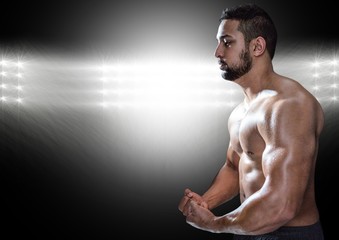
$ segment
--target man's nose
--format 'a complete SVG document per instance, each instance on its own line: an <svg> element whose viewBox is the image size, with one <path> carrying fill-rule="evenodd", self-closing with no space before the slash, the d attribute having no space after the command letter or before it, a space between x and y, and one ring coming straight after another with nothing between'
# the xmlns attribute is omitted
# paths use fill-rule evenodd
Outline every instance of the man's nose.
<svg viewBox="0 0 339 240"><path fill-rule="evenodd" d="M221 47L220 44L218 44L215 50L214 56L217 58L222 58L223 56L223 52Z"/></svg>

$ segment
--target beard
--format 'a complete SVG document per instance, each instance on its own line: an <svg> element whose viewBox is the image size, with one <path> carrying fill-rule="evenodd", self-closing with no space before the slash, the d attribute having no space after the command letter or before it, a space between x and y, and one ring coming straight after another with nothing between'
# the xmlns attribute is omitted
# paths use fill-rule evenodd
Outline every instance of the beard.
<svg viewBox="0 0 339 240"><path fill-rule="evenodd" d="M248 50L242 50L242 51L239 56L240 60L240 64L236 65L232 67L228 65L227 69L222 72L222 77L226 80L233 81L239 78L250 71L252 67L252 60L250 56L250 54Z"/></svg>

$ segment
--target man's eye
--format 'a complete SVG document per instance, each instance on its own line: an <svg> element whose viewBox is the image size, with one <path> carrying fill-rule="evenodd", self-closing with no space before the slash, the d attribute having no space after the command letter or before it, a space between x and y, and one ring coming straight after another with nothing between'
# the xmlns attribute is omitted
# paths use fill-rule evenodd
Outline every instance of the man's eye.
<svg viewBox="0 0 339 240"><path fill-rule="evenodd" d="M229 41L225 39L223 41L225 46L229 47L231 45L231 41Z"/></svg>

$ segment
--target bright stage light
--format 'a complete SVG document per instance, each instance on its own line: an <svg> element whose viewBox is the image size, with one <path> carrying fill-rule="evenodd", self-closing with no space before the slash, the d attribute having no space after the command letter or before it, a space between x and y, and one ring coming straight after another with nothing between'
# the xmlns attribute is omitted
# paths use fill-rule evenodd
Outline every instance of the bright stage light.
<svg viewBox="0 0 339 240"><path fill-rule="evenodd" d="M338 80L337 78L338 66L338 62L336 58L331 58L327 56L320 57L313 62L311 72L313 71L312 78L313 76L313 85L311 91L317 98L322 105L326 107L332 104L336 104L337 100L337 84ZM307 88L307 83L305 83L305 84Z"/></svg>
<svg viewBox="0 0 339 240"><path fill-rule="evenodd" d="M1 79L1 84L0 82L1 90L1 100L2 102L11 103L11 102L22 103L22 99L21 94L23 90L23 86L22 88L20 81L21 82L24 76L23 75L23 62L11 59L4 59L4 57L2 57L2 59L0 63Z"/></svg>
<svg viewBox="0 0 339 240"><path fill-rule="evenodd" d="M100 103L100 105L122 108L157 108L157 109L202 107L229 106L229 98L236 92L237 86L232 86L228 83L222 80L216 63L192 63L192 61L157 61L144 61L113 64L106 64L98 68L101 79L106 79L103 82L102 89L98 91L102 94L105 104Z"/></svg>
<svg viewBox="0 0 339 240"><path fill-rule="evenodd" d="M14 57L4 58L0 61L1 81L0 85L1 95L5 98L7 103L14 102L23 102L16 99L27 99L26 104L79 105L89 104L103 107L107 109L154 109L199 108L203 107L214 108L223 107L231 109L243 98L242 92L239 86L222 79L215 59L204 60L198 59L188 59L168 56L166 60L153 58L145 59L124 59L107 61L93 68L93 59L88 62L76 61L59 58L60 62L49 56L50 61L35 59L29 61L29 67L22 61ZM275 65L278 72L297 80L326 105L333 102L337 95L338 74L338 62L336 57L323 55L318 57L311 63L312 56L302 53L297 57L284 57L280 63L278 54Z"/></svg>

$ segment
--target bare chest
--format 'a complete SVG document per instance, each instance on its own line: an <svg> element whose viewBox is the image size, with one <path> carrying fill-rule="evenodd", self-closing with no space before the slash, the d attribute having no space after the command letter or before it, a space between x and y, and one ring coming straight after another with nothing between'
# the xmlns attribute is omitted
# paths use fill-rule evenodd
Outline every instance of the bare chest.
<svg viewBox="0 0 339 240"><path fill-rule="evenodd" d="M263 151L265 146L264 142L258 131L257 127L259 122L262 121L260 112L250 111L246 111L239 109L231 115L229 123L230 142L233 148L239 155L245 154L253 158L257 157L261 157Z"/></svg>

